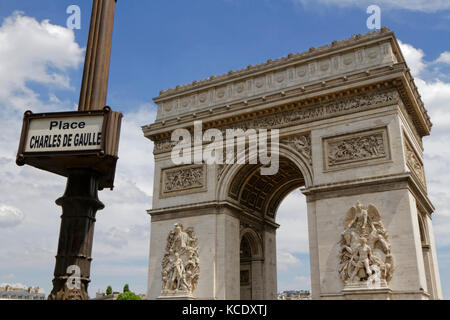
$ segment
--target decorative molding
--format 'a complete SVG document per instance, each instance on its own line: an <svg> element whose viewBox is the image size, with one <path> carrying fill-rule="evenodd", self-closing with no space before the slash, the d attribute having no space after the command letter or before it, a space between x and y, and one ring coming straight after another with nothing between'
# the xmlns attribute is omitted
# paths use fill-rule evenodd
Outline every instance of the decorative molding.
<svg viewBox="0 0 450 320"><path fill-rule="evenodd" d="M345 221L345 231L341 234L338 273L345 286L344 290L356 290L364 288L375 289L386 288L393 276L394 264L391 252L391 246L388 239L388 234L382 222L380 214L374 205L371 204L366 208L358 201L357 205L348 211Z"/></svg>
<svg viewBox="0 0 450 320"><path fill-rule="evenodd" d="M385 126L384 128L355 133L328 138L323 139L325 170L333 170L344 169L352 167L357 163L360 163L366 165L383 162L391 159L390 153L387 129Z"/></svg>
<svg viewBox="0 0 450 320"><path fill-rule="evenodd" d="M217 181L219 181L223 175L223 174L225 170L229 165L222 164L218 164L220 165L217 165Z"/></svg>
<svg viewBox="0 0 450 320"><path fill-rule="evenodd" d="M259 96L274 90L279 90L341 74L348 74L352 72L382 65L394 64L399 61L390 42L394 35L384 28L381 32L375 32L364 35L356 35L349 39L341 41L335 41L330 45L314 48L300 54L290 54L286 57L274 61L270 59L265 63L255 66L249 66L245 69L237 71L231 71L221 76L214 76L202 81L195 81L191 84L161 91L160 96L154 99L159 106L158 119L164 119L225 104L238 100L245 100L251 97Z"/></svg>
<svg viewBox="0 0 450 320"><path fill-rule="evenodd" d="M327 103L320 103L313 105L304 107L305 102L299 102L291 104L295 109L286 111L268 116L250 120L237 122L227 126L223 126L219 128L223 133L228 129L243 129L241 130L256 129L279 128L315 121L362 111L389 103L390 104L398 103L400 98L396 89L392 90L359 95L346 98ZM170 152L175 144L171 141L170 136L165 139L160 139L154 142L155 146L154 153L156 154Z"/></svg>
<svg viewBox="0 0 450 320"><path fill-rule="evenodd" d="M181 194L186 193L199 192L206 191L207 184L206 175L206 169L205 165L190 165L186 166L163 169L161 175L162 175L161 188L161 196L164 197L177 196Z"/></svg>
<svg viewBox="0 0 450 320"><path fill-rule="evenodd" d="M192 93L193 97L187 100L192 103L183 108L183 102L186 98L175 98L166 102L160 102L158 121L165 121L182 116L189 115L195 112L198 113L208 110L213 110L231 104L235 105L241 103L247 104L249 100L253 100L262 97L263 100L266 94L271 95L273 91L283 92L288 89L315 81L324 86L321 80L329 77L333 75L338 77L342 74L348 74L361 68L365 69L375 67L379 65L377 62L372 65L356 67L354 64L351 69L347 71L342 70L338 71L331 69L325 72L321 71L316 71L315 73L311 73L314 68L306 68L308 75L304 77L297 77L293 80L285 80L278 82L274 73L270 73L266 76L272 80L264 83L263 87L259 88L256 85L257 78L246 81L237 85L229 84L227 89L223 91L232 93L226 94L222 99L218 99L214 94L215 90L214 88L209 89L210 93L206 94ZM300 74L294 71L300 69L293 67L288 69L295 75ZM392 59L389 63L395 63ZM309 65L314 66L315 62Z"/></svg>
<svg viewBox="0 0 450 320"><path fill-rule="evenodd" d="M198 282L200 274L198 247L198 240L194 232L194 228L190 227L185 230L182 224L177 223L169 233L165 253L162 262L162 290L160 299L175 297L192 297Z"/></svg>
<svg viewBox="0 0 450 320"><path fill-rule="evenodd" d="M408 167L411 171L418 179L426 191L426 181L424 167L422 160L414 149L406 136L406 134L404 134L404 142L406 161Z"/></svg>
<svg viewBox="0 0 450 320"><path fill-rule="evenodd" d="M308 163L312 169L312 153L311 138L310 134L294 136L292 136L281 140L280 142L292 148L301 154L308 162ZM219 181L223 175L224 171L231 165L222 164L218 164L217 167L217 181ZM224 153L224 158L225 160L226 153ZM235 157L236 159L236 154Z"/></svg>
<svg viewBox="0 0 450 320"><path fill-rule="evenodd" d="M176 143L177 142L172 142L169 138L169 140L158 141L154 143L154 154L158 154L162 153L169 152L175 147Z"/></svg>
<svg viewBox="0 0 450 320"><path fill-rule="evenodd" d="M292 148L301 154L308 162L311 167L312 165L312 151L311 138L310 134L306 134L308 135L300 135L287 138L281 140L281 144L282 143Z"/></svg>

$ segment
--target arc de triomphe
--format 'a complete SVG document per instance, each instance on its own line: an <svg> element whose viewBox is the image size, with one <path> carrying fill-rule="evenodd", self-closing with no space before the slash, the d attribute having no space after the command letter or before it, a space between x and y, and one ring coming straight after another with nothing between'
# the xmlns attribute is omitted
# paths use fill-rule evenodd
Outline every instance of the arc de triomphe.
<svg viewBox="0 0 450 320"><path fill-rule="evenodd" d="M155 143L154 153L155 163L153 209L148 211L151 216L151 236L149 270L148 299L276 299L277 289L276 248L276 213L281 201L293 190L300 189L306 197L309 235L312 299L438 299L442 297L432 225L433 206L428 197L423 162L423 137L429 135L432 125L394 34L385 28L378 32L360 35L273 61L164 91L155 100L158 106L156 123L143 127L144 135ZM216 128L223 131L230 128L255 129L279 129L279 169L276 175L261 175L261 164L192 164L174 165L171 152L176 143L171 141L172 131L182 128L192 130L195 121L203 121L203 129Z"/></svg>

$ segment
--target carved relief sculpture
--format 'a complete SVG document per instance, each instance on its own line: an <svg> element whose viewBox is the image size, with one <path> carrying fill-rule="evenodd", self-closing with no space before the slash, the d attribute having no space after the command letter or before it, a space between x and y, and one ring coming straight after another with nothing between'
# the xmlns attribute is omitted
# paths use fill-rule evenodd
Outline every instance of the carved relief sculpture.
<svg viewBox="0 0 450 320"><path fill-rule="evenodd" d="M162 197L174 196L178 194L192 192L198 192L206 190L206 170L204 165L190 165L188 166L171 168L162 170L161 193Z"/></svg>
<svg viewBox="0 0 450 320"><path fill-rule="evenodd" d="M351 208L348 212L345 221L345 230L341 235L339 259L340 261L338 271L341 279L344 283L346 288L386 288L393 275L393 258L391 252L391 246L388 239L388 234L385 229L378 211L371 203L366 209L359 201L356 206Z"/></svg>
<svg viewBox="0 0 450 320"><path fill-rule="evenodd" d="M311 136L309 135L300 135L302 136L289 137L291 138L283 139L281 142L293 148L306 158L306 159L311 166L312 164L312 155L311 140Z"/></svg>
<svg viewBox="0 0 450 320"><path fill-rule="evenodd" d="M165 182L164 189L165 192L169 192L191 188L198 187L202 187L203 185L202 179L203 175L203 170L202 166L197 168L182 169L175 171L166 174L167 178Z"/></svg>
<svg viewBox="0 0 450 320"><path fill-rule="evenodd" d="M198 282L200 273L198 247L198 240L195 235L193 228L184 229L182 225L177 223L169 233L166 247L166 251L162 261L162 287L161 298L176 296L192 297Z"/></svg>
<svg viewBox="0 0 450 320"><path fill-rule="evenodd" d="M350 139L343 140L339 143L332 146L332 150L330 150L329 159L329 163L332 165L339 164L345 162L357 160L362 160L374 158L385 155L385 151L382 134L379 133L368 136L358 137Z"/></svg>
<svg viewBox="0 0 450 320"><path fill-rule="evenodd" d="M406 158L407 164L410 169L418 178L423 185L425 188L426 186L426 182L424 168L423 164L416 152L414 150L412 146L406 138L405 140L405 148Z"/></svg>
<svg viewBox="0 0 450 320"><path fill-rule="evenodd" d="M324 146L326 154L325 163L325 167L330 170L335 169L344 169L353 166L358 163L368 164L368 162L378 163L380 161L385 161L390 159L390 155L389 148L387 131L386 127L381 129L373 130L366 132L350 134L345 136L328 138L324 140Z"/></svg>

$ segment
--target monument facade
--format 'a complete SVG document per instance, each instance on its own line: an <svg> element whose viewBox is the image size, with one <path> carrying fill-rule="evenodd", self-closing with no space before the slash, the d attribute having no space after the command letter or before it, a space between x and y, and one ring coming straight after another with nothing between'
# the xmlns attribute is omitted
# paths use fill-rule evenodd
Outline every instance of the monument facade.
<svg viewBox="0 0 450 320"><path fill-rule="evenodd" d="M432 222L433 206L429 199L423 163L423 137L429 135L432 124L393 33L384 28L378 32L360 35L324 46L244 69L161 92L155 100L159 112L155 123L143 127L144 136L154 142L155 166L153 208L147 212L151 215L151 235L149 269L148 299L277 299L276 242L277 223L276 214L281 201L295 189L301 189L307 201L312 299L442 299ZM261 175L262 164L253 162L212 164L200 163L175 165L171 156L177 141L172 141L172 132L181 128L194 131L194 121L202 121L204 130L214 128L223 131L231 128L250 129L279 129L279 141L275 141L279 165L277 174Z"/></svg>

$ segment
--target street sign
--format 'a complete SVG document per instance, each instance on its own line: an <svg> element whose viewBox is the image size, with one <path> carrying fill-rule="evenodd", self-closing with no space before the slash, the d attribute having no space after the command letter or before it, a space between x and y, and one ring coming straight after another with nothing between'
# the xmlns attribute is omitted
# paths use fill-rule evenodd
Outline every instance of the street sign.
<svg viewBox="0 0 450 320"><path fill-rule="evenodd" d="M106 106L103 110L34 114L30 111L26 112L24 116L22 132L16 163L21 166L26 164L67 177L72 169L88 169L98 172L100 189L113 187L116 163L117 162L122 114L113 111Z"/></svg>
<svg viewBox="0 0 450 320"><path fill-rule="evenodd" d="M30 111L25 112L16 163L20 166L28 165L66 177L67 183L64 195L56 200L56 204L62 207L61 223L52 290L48 298L50 300L89 300L88 287L90 280L90 269L92 258L92 247L96 212L106 207L98 198L98 191L107 188L113 189L118 152L122 115L105 106L107 95L114 16L116 0L93 0L91 20L78 108L78 112L66 112L34 114Z"/></svg>
<svg viewBox="0 0 450 320"><path fill-rule="evenodd" d="M30 119L29 129L27 135L24 153L44 152L82 151L93 150L101 150L101 142L104 117L102 114L98 116L86 116L66 117L44 118L38 118Z"/></svg>

